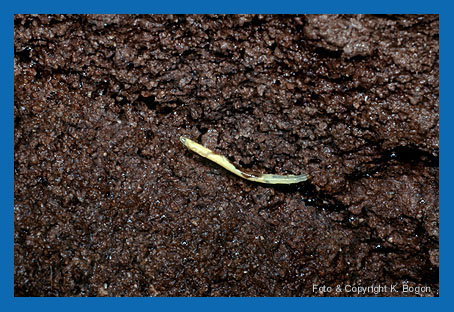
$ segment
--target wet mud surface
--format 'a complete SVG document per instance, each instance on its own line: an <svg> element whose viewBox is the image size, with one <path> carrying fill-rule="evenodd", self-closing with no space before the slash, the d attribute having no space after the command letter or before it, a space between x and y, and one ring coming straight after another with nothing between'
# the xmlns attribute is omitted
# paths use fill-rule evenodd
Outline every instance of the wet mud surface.
<svg viewBox="0 0 454 312"><path fill-rule="evenodd" d="M439 31L438 16L166 16L15 16L15 93L14 296L438 296L439 253L438 180ZM310 174L312 179L297 185L270 186L246 181L186 149L178 139L183 134L249 170L277 174ZM378 294L347 292L347 286L388 286ZM326 291L340 285L343 291Z"/></svg>

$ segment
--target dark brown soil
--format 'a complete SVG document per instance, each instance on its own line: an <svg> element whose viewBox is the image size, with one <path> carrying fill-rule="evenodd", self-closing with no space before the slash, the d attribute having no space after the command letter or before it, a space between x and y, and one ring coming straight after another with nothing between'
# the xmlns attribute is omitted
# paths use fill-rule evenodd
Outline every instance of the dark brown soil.
<svg viewBox="0 0 454 312"><path fill-rule="evenodd" d="M438 194L439 21L437 15L409 16L171 16L49 16L15 15L15 252L14 289L17 296L438 296L439 267ZM187 150L178 140L183 134L230 158L235 164L254 171L282 174L310 173L311 180L295 186L266 186L246 181ZM388 286L378 294L347 292L348 286ZM419 288L404 292L407 286Z"/></svg>

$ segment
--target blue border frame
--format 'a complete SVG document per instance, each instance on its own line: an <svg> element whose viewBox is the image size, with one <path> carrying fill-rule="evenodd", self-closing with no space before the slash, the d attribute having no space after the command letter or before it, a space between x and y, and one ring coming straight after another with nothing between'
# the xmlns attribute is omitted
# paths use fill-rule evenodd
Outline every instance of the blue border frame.
<svg viewBox="0 0 454 312"><path fill-rule="evenodd" d="M128 1L117 4L105 0L97 1L65 2L57 1L32 1L26 0L17 3L9 2L2 8L0 21L4 47L1 51L3 102L1 109L2 144L5 149L1 154L2 172L1 188L3 203L1 211L2 231L1 240L4 252L0 259L2 265L1 286L1 306L6 311L23 311L27 310L40 311L61 311L61 309L78 311L82 309L123 311L127 309L196 310L239 310L314 309L331 310L335 309L376 310L382 311L386 309L407 310L442 310L450 302L446 288L451 289L450 284L453 280L452 259L452 250L449 246L453 227L449 225L453 216L452 202L448 197L452 173L449 137L453 131L452 114L454 109L448 101L450 93L440 93L440 102L445 104L440 107L440 141L447 143L441 147L447 157L440 157L440 200L440 245L445 247L441 253L440 264L440 298L434 298L82 298L14 298L13 214L14 174L14 121L13 108L14 94L13 43L14 29L13 18L16 13L201 13L388 13L433 13L440 14L440 46L445 52L440 54L440 88L451 88L453 63L449 56L453 53L451 49L452 13L451 6L445 1L378 1L371 3L360 1L284 1L269 2L263 1L228 1L224 2L198 1L170 1L156 3L141 1Z"/></svg>

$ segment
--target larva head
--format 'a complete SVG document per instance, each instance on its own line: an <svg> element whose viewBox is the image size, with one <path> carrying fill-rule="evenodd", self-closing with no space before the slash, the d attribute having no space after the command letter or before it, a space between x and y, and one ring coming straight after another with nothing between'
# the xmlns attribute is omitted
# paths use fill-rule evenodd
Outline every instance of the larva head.
<svg viewBox="0 0 454 312"><path fill-rule="evenodd" d="M180 141L181 141L184 146L186 142L186 138L182 136L180 136Z"/></svg>

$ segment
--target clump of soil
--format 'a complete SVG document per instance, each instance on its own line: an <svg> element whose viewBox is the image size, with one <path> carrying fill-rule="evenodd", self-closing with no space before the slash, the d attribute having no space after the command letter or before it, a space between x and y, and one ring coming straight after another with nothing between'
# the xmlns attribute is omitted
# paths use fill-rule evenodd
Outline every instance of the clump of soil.
<svg viewBox="0 0 454 312"><path fill-rule="evenodd" d="M114 15L15 15L15 234L15 296L438 296L438 144L439 24L437 15L384 16L344 15L227 15L162 15L140 16ZM271 186L251 183L186 150L178 140L183 134L228 157L237 165L254 171L282 174L310 174L312 179L299 185ZM349 287L380 285L388 287L379 293L347 291Z"/></svg>

